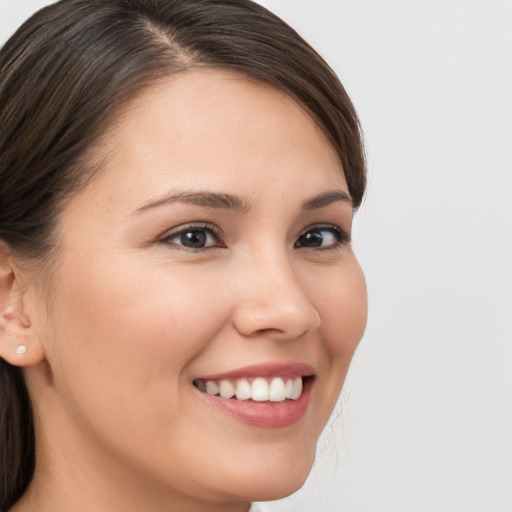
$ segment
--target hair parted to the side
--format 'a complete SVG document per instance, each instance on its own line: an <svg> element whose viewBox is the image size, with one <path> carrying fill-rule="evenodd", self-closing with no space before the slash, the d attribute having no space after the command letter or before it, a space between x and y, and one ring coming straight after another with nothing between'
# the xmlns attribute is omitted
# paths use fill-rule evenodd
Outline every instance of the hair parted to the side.
<svg viewBox="0 0 512 512"><path fill-rule="evenodd" d="M366 176L360 129L354 108L337 77L319 55L292 29L276 16L251 0L62 0L41 10L24 23L0 50L0 241L14 254L27 261L43 263L49 260L53 249L58 248L57 219L65 200L87 183L99 166L90 160L90 152L120 107L156 80L195 67L231 70L275 86L295 98L318 122L339 154L354 206L359 206L363 198ZM22 494L31 480L34 467L34 432L29 396L20 370L0 359L0 510L7 510Z"/></svg>

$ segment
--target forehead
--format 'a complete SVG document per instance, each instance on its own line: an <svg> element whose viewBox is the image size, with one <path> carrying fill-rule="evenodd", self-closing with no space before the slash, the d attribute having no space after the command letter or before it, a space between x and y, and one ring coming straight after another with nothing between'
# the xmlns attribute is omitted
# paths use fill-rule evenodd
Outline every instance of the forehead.
<svg viewBox="0 0 512 512"><path fill-rule="evenodd" d="M115 182L130 180L138 191L165 186L188 187L195 182L211 187L230 185L236 188L251 187L258 179L268 181L294 167L300 178L325 176L335 186L346 186L338 154L316 122L293 98L276 88L232 72L196 69L181 73L161 81L146 89L120 112L111 128L107 130L101 146L106 156L99 181L109 178Z"/></svg>

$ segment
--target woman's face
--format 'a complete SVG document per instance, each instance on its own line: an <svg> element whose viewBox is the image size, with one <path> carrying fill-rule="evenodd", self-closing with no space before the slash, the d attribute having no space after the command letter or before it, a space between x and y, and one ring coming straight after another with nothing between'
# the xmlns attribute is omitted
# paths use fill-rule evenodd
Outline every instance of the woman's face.
<svg viewBox="0 0 512 512"><path fill-rule="evenodd" d="M128 106L105 137L100 152L102 169L94 180L68 203L60 219L61 255L54 274L49 323L39 322L47 364L29 370L28 377L44 433L39 446L59 446L58 450L46 449L47 467L71 459L72 473L87 474L90 481L122 482L125 494L145 485L158 495L191 496L211 502L278 498L293 492L305 481L313 461L317 439L336 402L350 362L365 327L367 305L364 279L349 242L353 212L339 158L323 132L296 102L278 90L228 72L197 70L179 74L145 92ZM239 398L227 398L233 391L238 386ZM225 397L214 394L218 386Z"/></svg>

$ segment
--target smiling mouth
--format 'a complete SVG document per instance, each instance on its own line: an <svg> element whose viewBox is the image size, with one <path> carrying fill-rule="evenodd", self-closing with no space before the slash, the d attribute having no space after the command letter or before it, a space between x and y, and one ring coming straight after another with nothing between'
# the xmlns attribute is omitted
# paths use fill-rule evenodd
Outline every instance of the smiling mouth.
<svg viewBox="0 0 512 512"><path fill-rule="evenodd" d="M244 401L281 403L287 401L298 400L301 396L304 388L315 376L288 376L286 377L258 377L231 379L220 379L216 380L196 379L193 383L196 388L209 395L227 399Z"/></svg>

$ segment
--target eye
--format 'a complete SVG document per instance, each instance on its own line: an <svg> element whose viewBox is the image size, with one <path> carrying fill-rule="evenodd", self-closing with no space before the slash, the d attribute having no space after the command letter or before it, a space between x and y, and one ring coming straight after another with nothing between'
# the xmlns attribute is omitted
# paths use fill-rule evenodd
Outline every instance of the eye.
<svg viewBox="0 0 512 512"><path fill-rule="evenodd" d="M314 227L307 228L298 238L294 245L295 248L311 248L328 249L335 248L350 241L349 235L336 226L312 226Z"/></svg>
<svg viewBox="0 0 512 512"><path fill-rule="evenodd" d="M210 225L206 225L200 226L196 225L182 228L178 231L165 235L160 241L165 244L179 246L196 251L214 247L222 247L222 237L218 229Z"/></svg>

